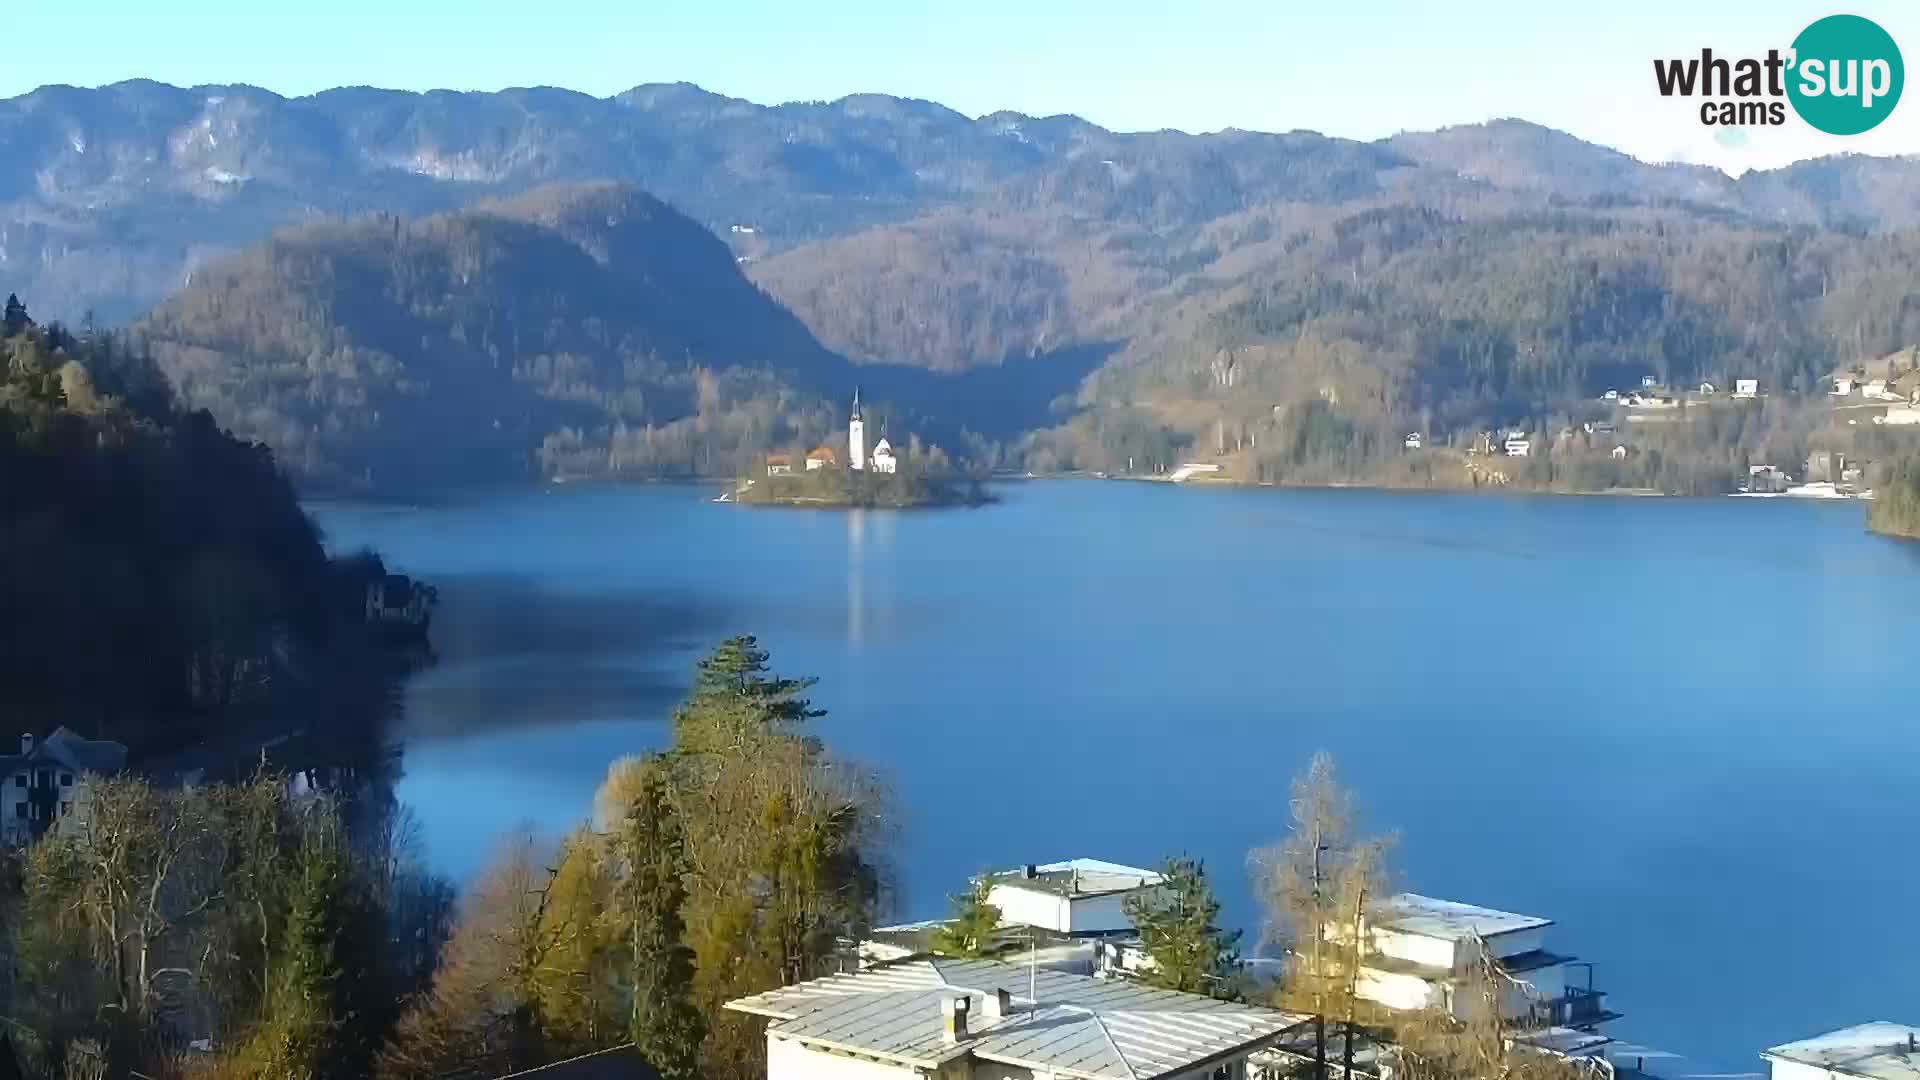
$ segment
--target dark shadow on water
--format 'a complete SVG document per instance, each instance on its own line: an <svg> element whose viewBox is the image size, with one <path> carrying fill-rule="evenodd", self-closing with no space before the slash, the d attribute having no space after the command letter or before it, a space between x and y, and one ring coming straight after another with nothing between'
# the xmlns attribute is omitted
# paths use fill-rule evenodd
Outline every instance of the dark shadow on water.
<svg viewBox="0 0 1920 1080"><path fill-rule="evenodd" d="M471 575L435 579L442 599L431 631L440 662L408 686L401 731L410 740L460 738L526 727L547 727L608 720L663 721L688 687L694 657L736 629L727 609L708 597L658 590L616 589L556 589L530 578L505 575Z"/></svg>

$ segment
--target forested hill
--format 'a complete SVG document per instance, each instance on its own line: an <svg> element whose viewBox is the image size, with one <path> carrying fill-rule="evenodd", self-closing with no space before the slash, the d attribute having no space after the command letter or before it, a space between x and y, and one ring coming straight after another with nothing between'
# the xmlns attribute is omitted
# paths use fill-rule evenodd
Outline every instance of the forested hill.
<svg viewBox="0 0 1920 1080"><path fill-rule="evenodd" d="M814 403L793 390L822 383L841 364L792 316L739 274L733 254L708 231L645 193L614 184L549 187L515 199L415 221L382 214L298 228L204 270L136 327L189 404L210 409L239 433L272 445L284 464L317 483L394 489L531 478L547 463L559 467L587 441L603 466L612 441L621 466L672 473L730 471L729 451L825 429Z"/></svg>
<svg viewBox="0 0 1920 1080"><path fill-rule="evenodd" d="M0 713L8 716L8 739L65 725L87 738L117 738L136 753L170 749L256 723L269 707L287 727L318 722L337 746L374 719L378 688L367 669L347 662L368 575L381 572L376 560L331 561L267 447L231 438L206 413L181 410L151 360L112 334L36 325L20 301L10 297L0 331L0 607L8 628L0 658Z"/></svg>

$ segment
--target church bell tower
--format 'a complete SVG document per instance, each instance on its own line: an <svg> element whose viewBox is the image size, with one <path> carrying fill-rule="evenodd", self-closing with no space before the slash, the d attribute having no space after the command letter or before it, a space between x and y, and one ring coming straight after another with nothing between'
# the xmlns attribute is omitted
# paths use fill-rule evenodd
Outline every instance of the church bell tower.
<svg viewBox="0 0 1920 1080"><path fill-rule="evenodd" d="M849 464L853 470L864 470L866 466L866 448L864 440L864 426L859 397L859 391L856 387L849 424Z"/></svg>

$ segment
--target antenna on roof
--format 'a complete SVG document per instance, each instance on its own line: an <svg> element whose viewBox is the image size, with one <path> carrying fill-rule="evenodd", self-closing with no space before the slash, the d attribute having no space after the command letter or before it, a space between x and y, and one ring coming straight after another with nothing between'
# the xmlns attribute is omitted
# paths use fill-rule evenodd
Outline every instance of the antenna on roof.
<svg viewBox="0 0 1920 1080"><path fill-rule="evenodd" d="M1037 1012L1037 927L1029 927L1029 990L1030 1012Z"/></svg>

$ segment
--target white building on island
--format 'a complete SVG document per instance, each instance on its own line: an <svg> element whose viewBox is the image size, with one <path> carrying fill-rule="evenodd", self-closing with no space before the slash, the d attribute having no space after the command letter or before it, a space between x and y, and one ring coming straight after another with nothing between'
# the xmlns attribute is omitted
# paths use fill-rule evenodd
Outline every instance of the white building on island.
<svg viewBox="0 0 1920 1080"><path fill-rule="evenodd" d="M867 460L864 436L864 425L858 388L856 388L849 421L849 465L852 470L861 471L865 469Z"/></svg>
<svg viewBox="0 0 1920 1080"><path fill-rule="evenodd" d="M894 454L889 441L883 436L875 445L871 459L872 469L875 473L892 474L897 472L897 459Z"/></svg>
<svg viewBox="0 0 1920 1080"><path fill-rule="evenodd" d="M1771 1080L1911 1080L1920 1074L1920 1026L1877 1020L1771 1048L1760 1055L1769 1063Z"/></svg>

